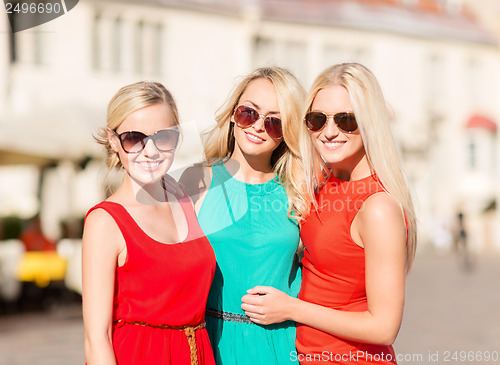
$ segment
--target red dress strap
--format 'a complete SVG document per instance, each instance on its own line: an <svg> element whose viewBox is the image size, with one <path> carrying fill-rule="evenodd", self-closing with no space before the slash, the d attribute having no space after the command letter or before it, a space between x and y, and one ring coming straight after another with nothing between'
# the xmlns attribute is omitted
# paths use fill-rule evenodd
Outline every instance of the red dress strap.
<svg viewBox="0 0 500 365"><path fill-rule="evenodd" d="M178 200L188 224L188 235L185 241L189 241L205 236L205 235L200 226L198 222L197 216L195 212L193 204L191 200L187 194L183 194L185 195Z"/></svg>
<svg viewBox="0 0 500 365"><path fill-rule="evenodd" d="M103 209L109 214L110 214L117 224L126 241L128 241L128 238L137 234L145 235L149 237L141 228L126 209L125 207L118 203L110 201L103 201L93 207L87 212L86 219L89 213L96 209ZM190 241L204 236L204 233L199 225L195 211L191 200L188 195L184 194L178 201L185 217L188 227L188 235L184 241Z"/></svg>
<svg viewBox="0 0 500 365"><path fill-rule="evenodd" d="M106 211L115 221L121 232L126 242L129 242L130 238L141 232L140 228L132 217L128 212L121 204L109 201L103 201L90 208L85 217L85 221L91 212L97 209L102 209Z"/></svg>

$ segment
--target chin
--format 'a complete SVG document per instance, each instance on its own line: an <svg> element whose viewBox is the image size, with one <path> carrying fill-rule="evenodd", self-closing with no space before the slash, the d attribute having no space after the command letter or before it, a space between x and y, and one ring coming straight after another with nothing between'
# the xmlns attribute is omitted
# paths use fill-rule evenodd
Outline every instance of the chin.
<svg viewBox="0 0 500 365"><path fill-rule="evenodd" d="M149 176L151 177L143 176L138 176L136 175L131 177L135 180L139 185L144 186L160 183L161 176Z"/></svg>
<svg viewBox="0 0 500 365"><path fill-rule="evenodd" d="M267 146L260 145L254 146L256 145L249 145L251 146L246 146L240 150L244 153L248 155L257 155L269 153L271 150L271 152L273 151L268 148L265 147Z"/></svg>
<svg viewBox="0 0 500 365"><path fill-rule="evenodd" d="M321 154L321 155L324 161L330 165L340 163L344 160L344 158L338 154L333 153L330 151L322 153Z"/></svg>
<svg viewBox="0 0 500 365"><path fill-rule="evenodd" d="M245 143L240 144L239 147L242 153L249 156L259 156L261 155L266 156L273 153L272 152L278 147L273 145L272 145L267 141L261 144L254 144L250 142L245 141Z"/></svg>

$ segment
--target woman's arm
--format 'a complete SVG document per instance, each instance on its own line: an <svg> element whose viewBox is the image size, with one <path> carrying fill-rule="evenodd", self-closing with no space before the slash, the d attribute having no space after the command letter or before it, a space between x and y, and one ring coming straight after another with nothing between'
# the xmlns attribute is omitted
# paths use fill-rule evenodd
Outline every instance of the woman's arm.
<svg viewBox="0 0 500 365"><path fill-rule="evenodd" d="M124 249L125 243L118 226L109 214L103 210L98 209L91 212L86 219L82 242L82 291L83 313L85 333L85 353L88 365L97 365L102 364L111 365L116 364L112 343L112 318L115 272L120 252Z"/></svg>
<svg viewBox="0 0 500 365"><path fill-rule="evenodd" d="M256 287L248 291L249 294L242 298L243 303L242 307L254 322L261 324L277 323L286 320L292 320L350 340L374 344L389 345L394 342L400 327L403 311L405 283L405 262L406 230L401 209L391 197L384 193L379 193L368 198L354 220L351 229L351 234L355 242L363 246L365 250L366 287L368 310L364 312L353 312L339 311L293 298L273 288L265 287Z"/></svg>

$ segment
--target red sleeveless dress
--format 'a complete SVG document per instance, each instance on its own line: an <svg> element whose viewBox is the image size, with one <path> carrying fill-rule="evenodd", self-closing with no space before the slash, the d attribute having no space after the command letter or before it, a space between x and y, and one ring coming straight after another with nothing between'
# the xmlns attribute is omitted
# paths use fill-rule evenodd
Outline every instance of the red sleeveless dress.
<svg viewBox="0 0 500 365"><path fill-rule="evenodd" d="M356 181L344 181L331 177L317 195L319 210L313 209L301 227L300 233L305 249L303 262L302 280L299 299L341 311L361 312L368 310L365 286L365 260L364 249L353 241L350 234L351 223L365 200L375 193L385 191L374 175ZM300 364L396 364L393 346L380 346L350 341L298 323L296 345Z"/></svg>
<svg viewBox="0 0 500 365"><path fill-rule="evenodd" d="M113 217L125 240L127 248L127 258L124 265L116 268L113 316L113 330L112 339L117 365L149 365L154 364L191 365L191 352L196 353L198 364L210 365L215 364L212 350L207 332L204 327L193 331L197 350L193 350L188 341L189 335L182 329L165 328L165 325L178 327L187 326L196 327L205 322L205 307L216 264L214 252L199 226L189 198L185 196L180 202L188 223L188 236L184 241L174 244L164 244L153 239L144 232L122 205L108 201L104 201L91 208L87 214L96 209L103 209Z"/></svg>

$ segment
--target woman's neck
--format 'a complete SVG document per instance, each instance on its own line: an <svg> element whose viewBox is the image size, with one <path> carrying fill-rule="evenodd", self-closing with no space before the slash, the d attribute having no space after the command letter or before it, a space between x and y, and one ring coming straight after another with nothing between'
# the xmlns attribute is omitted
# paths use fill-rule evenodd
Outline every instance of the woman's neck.
<svg viewBox="0 0 500 365"><path fill-rule="evenodd" d="M132 204L137 203L147 205L158 205L163 204L168 201L167 193L163 186L161 181L146 185L140 183L131 178L129 175L125 175L124 179L122 184L117 192L126 200Z"/></svg>
<svg viewBox="0 0 500 365"><path fill-rule="evenodd" d="M372 170L368 162L366 155L364 155L361 159L351 166L347 165L335 164L329 165L332 171L332 175L338 179L346 181L354 181L362 179L371 175L372 174Z"/></svg>
<svg viewBox="0 0 500 365"><path fill-rule="evenodd" d="M225 164L226 167L233 177L241 181L252 184L265 183L274 177L275 173L271 165L270 156L247 156L242 154L239 150L235 149L235 153L231 157Z"/></svg>

